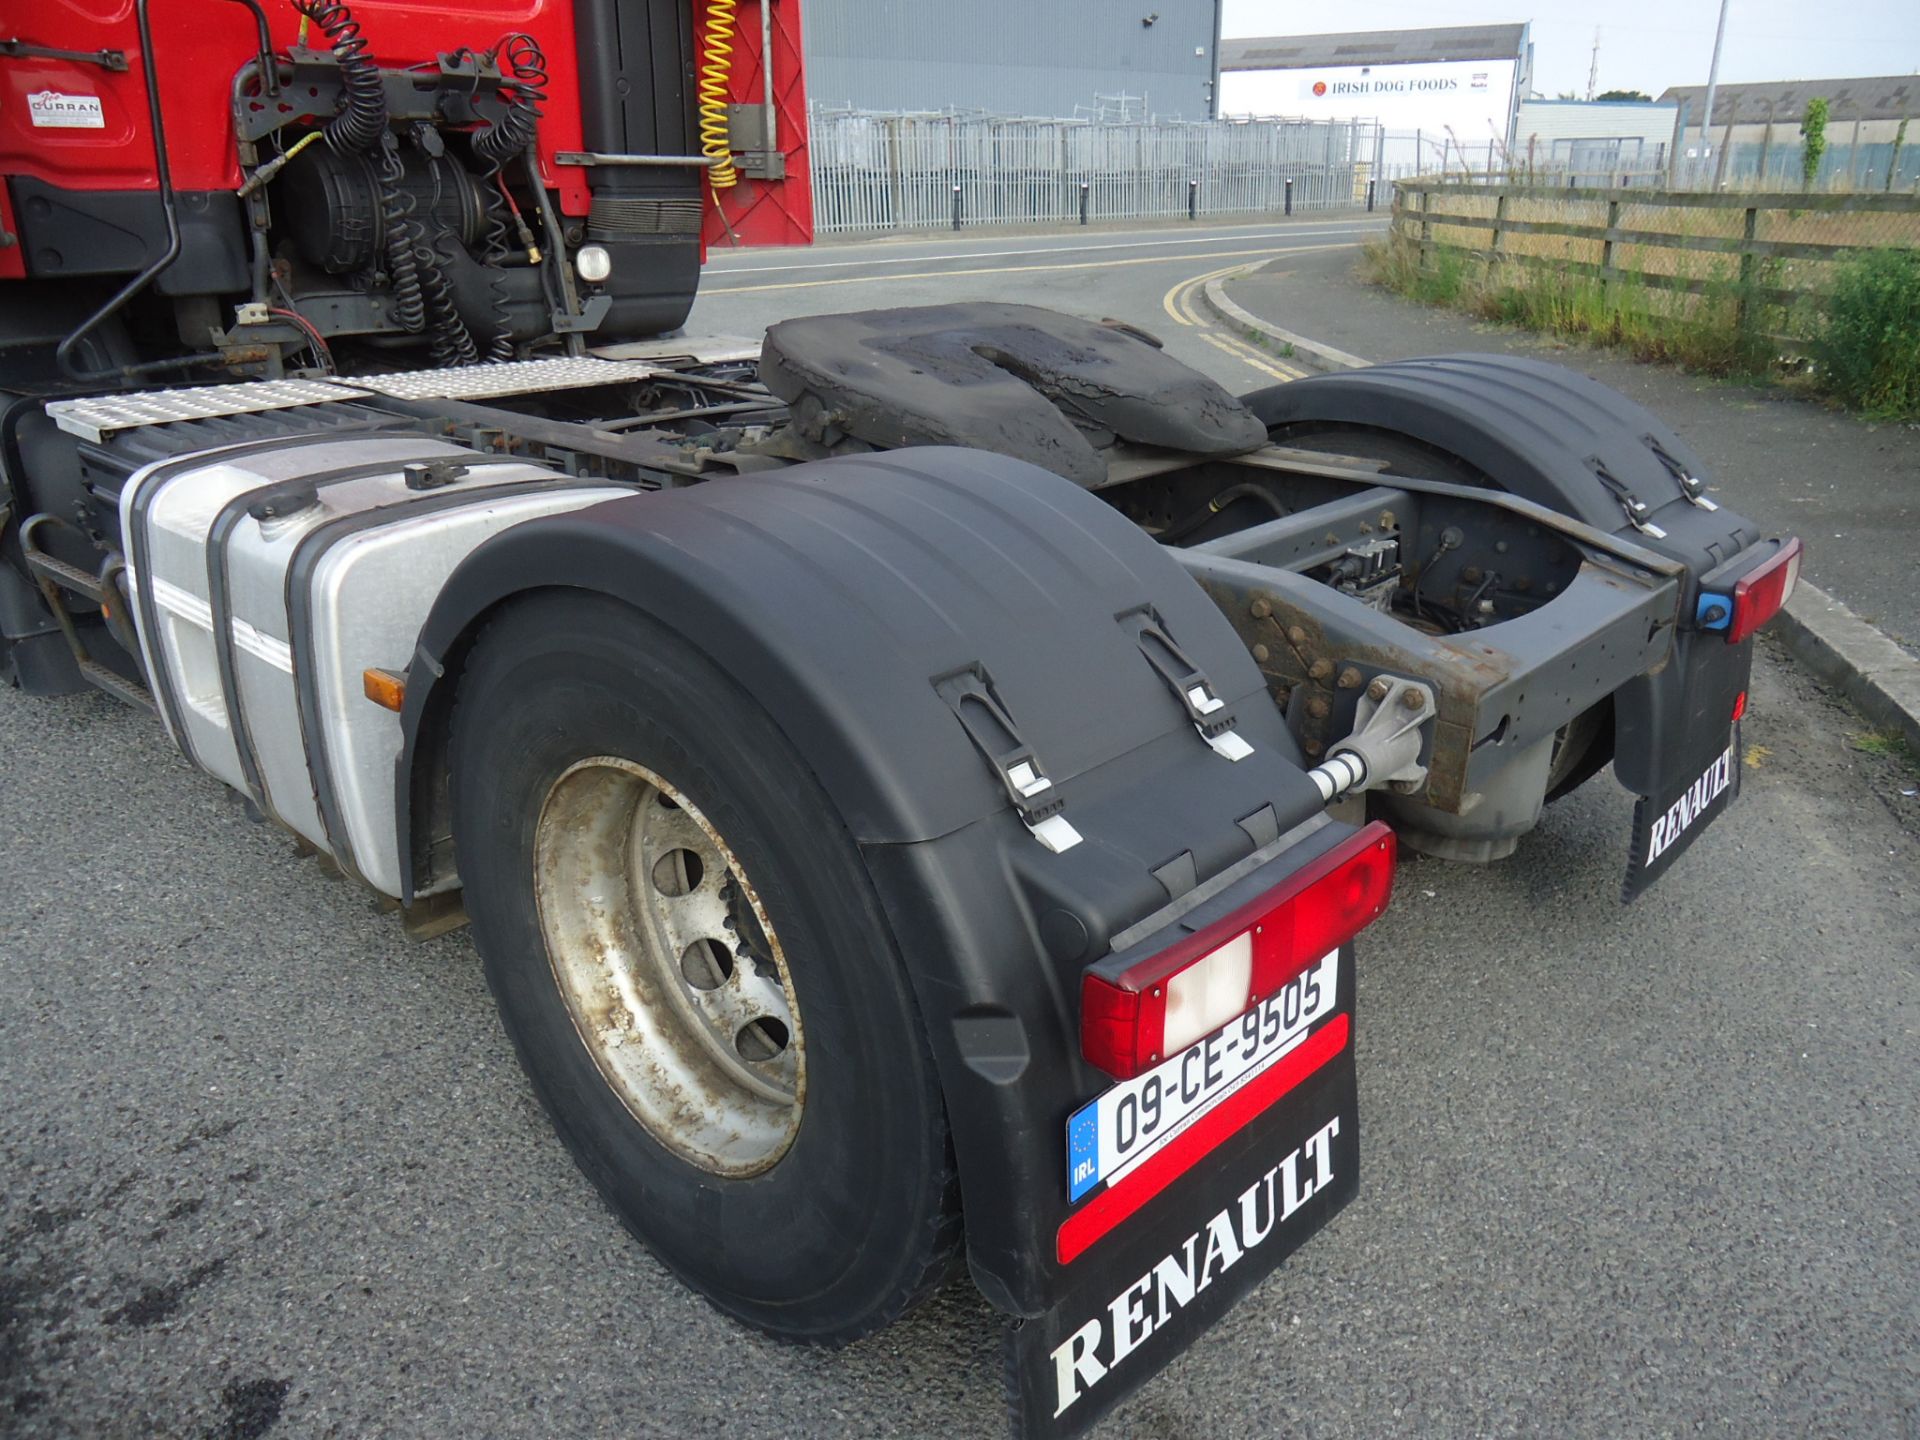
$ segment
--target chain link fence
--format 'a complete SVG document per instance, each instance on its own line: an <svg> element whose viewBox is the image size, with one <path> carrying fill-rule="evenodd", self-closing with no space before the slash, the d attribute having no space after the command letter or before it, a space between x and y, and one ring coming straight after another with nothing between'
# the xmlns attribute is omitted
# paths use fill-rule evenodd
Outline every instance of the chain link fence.
<svg viewBox="0 0 1920 1440"><path fill-rule="evenodd" d="M1103 220L1287 213L1367 204L1379 147L1379 127L1365 121L1133 122L815 110L809 121L815 231L821 234L964 226L1090 223Z"/></svg>
<svg viewBox="0 0 1920 1440"><path fill-rule="evenodd" d="M1888 122L1832 124L1827 130L1825 147L1810 182L1803 173L1804 139L1795 121L1751 125L1745 118L1704 135L1697 125L1680 125L1668 141L1635 136L1529 141L1510 147L1495 139L1467 143L1447 131L1385 131L1380 146L1381 200L1386 181L1428 176L1487 183L1521 183L1568 188L1640 188L1673 191L1860 193L1920 193L1920 132L1910 145Z"/></svg>

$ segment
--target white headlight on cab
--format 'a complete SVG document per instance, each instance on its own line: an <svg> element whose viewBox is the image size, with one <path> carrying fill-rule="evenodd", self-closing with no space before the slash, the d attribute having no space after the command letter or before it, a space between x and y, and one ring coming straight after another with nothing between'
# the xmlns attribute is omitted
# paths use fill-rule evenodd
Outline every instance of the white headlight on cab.
<svg viewBox="0 0 1920 1440"><path fill-rule="evenodd" d="M574 261L577 274L581 280L591 284L605 283L611 273L611 256L604 247L597 245L586 245L578 251Z"/></svg>

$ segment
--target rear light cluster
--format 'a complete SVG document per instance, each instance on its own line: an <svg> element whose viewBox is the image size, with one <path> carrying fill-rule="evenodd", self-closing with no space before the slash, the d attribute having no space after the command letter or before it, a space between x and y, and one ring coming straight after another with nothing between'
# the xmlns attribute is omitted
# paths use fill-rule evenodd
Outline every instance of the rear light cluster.
<svg viewBox="0 0 1920 1440"><path fill-rule="evenodd" d="M1121 1080L1140 1074L1252 1008L1358 933L1385 912L1396 854L1393 833L1376 821L1310 863L1262 897L1162 951L1113 971L1091 970L1084 975L1082 993L1082 1049L1087 1061Z"/></svg>
<svg viewBox="0 0 1920 1440"><path fill-rule="evenodd" d="M1782 609L1797 583L1803 551L1802 541L1791 537L1780 543L1774 554L1733 583L1730 595L1703 591L1698 600L1697 617L1703 629L1723 633L1728 643L1737 643L1749 637Z"/></svg>

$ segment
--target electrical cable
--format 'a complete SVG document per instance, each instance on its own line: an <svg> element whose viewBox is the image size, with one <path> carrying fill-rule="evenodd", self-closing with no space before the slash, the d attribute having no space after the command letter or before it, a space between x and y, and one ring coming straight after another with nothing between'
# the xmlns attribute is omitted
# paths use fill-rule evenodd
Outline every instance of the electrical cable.
<svg viewBox="0 0 1920 1440"><path fill-rule="evenodd" d="M327 373L334 374L336 369L329 345L319 331L306 318L291 310L274 307L269 309L268 314L284 319L298 328L309 337L309 347Z"/></svg>
<svg viewBox="0 0 1920 1440"><path fill-rule="evenodd" d="M1256 499L1268 505L1279 518L1290 514L1278 497L1265 487L1250 483L1241 483L1226 488L1210 499L1206 505L1155 534L1154 538L1158 543L1165 544L1183 538L1214 518L1229 505L1243 499Z"/></svg>

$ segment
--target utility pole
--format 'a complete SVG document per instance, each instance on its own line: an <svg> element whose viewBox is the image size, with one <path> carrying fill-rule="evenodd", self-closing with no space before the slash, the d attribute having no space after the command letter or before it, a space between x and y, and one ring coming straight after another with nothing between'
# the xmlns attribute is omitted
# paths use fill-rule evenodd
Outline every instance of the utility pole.
<svg viewBox="0 0 1920 1440"><path fill-rule="evenodd" d="M1597 83L1598 57L1601 37L1601 28L1596 26L1589 74L1585 99L1591 103L1595 98Z"/></svg>
<svg viewBox="0 0 1920 1440"><path fill-rule="evenodd" d="M1704 112L1701 122L1701 130L1703 149L1711 149L1711 130L1718 72L1730 0L1721 0L1718 22L1710 66Z"/></svg>

